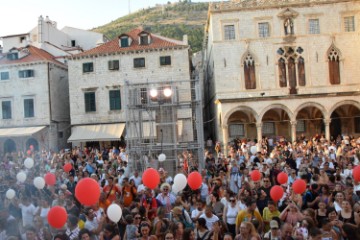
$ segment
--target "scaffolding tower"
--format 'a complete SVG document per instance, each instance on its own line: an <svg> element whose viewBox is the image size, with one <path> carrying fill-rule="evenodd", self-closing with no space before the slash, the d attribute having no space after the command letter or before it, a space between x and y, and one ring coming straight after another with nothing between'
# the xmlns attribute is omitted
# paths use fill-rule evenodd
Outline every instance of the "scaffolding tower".
<svg viewBox="0 0 360 240"><path fill-rule="evenodd" d="M202 95L201 86L198 78L187 80L180 80L165 82L132 83L128 81L125 82L125 92L128 103L126 110L126 139L129 163L130 168L143 172L148 166L157 169L162 166L172 177L181 170L186 161L190 169L195 167L200 170L204 167L203 130L202 105L201 97ZM161 153L165 154L166 158L165 162L159 162L158 157Z"/></svg>

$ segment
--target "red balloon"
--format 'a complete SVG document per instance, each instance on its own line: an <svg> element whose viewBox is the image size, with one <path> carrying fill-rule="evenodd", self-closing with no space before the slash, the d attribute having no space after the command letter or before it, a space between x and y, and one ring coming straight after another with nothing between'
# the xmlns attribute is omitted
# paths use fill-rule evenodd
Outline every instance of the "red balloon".
<svg viewBox="0 0 360 240"><path fill-rule="evenodd" d="M78 201L84 205L86 206L90 206L95 204L98 202L100 195L100 187L98 183L93 179L88 177L80 180L77 184L75 190L75 195Z"/></svg>
<svg viewBox="0 0 360 240"><path fill-rule="evenodd" d="M47 217L49 225L53 227L54 228L61 228L66 224L68 215L65 209L65 208L58 206L53 206L49 211Z"/></svg>
<svg viewBox="0 0 360 240"><path fill-rule="evenodd" d="M305 192L306 188L306 183L305 181L301 179L297 179L297 181L296 179L292 185L293 191L297 194L301 194Z"/></svg>
<svg viewBox="0 0 360 240"><path fill-rule="evenodd" d="M360 180L360 166L355 166L357 167L353 168L353 177L355 181L359 182Z"/></svg>
<svg viewBox="0 0 360 240"><path fill-rule="evenodd" d="M191 173L190 173L187 180L188 182L189 187L193 190L196 190L200 188L202 184L202 177L200 173L196 171L195 171Z"/></svg>
<svg viewBox="0 0 360 240"><path fill-rule="evenodd" d="M27 155L31 155L32 151L31 153L31 150L28 150L27 153Z"/></svg>
<svg viewBox="0 0 360 240"><path fill-rule="evenodd" d="M142 176L142 180L144 185L149 188L152 189L154 189L159 185L160 181L160 176L157 170L156 170L152 168L149 168L145 170Z"/></svg>
<svg viewBox="0 0 360 240"><path fill-rule="evenodd" d="M262 175L261 174L259 170L253 170L250 174L252 180L254 181L258 181L260 180Z"/></svg>
<svg viewBox="0 0 360 240"><path fill-rule="evenodd" d="M278 174L277 177L277 182L280 184L286 184L288 181L288 175L284 172L282 172Z"/></svg>
<svg viewBox="0 0 360 240"><path fill-rule="evenodd" d="M44 178L45 182L47 185L52 186L56 184L56 177L55 175L51 173L47 173Z"/></svg>
<svg viewBox="0 0 360 240"><path fill-rule="evenodd" d="M68 163L63 166L64 171L68 173L69 172L72 170L72 164L70 163Z"/></svg>
<svg viewBox="0 0 360 240"><path fill-rule="evenodd" d="M273 201L277 202L278 201L283 197L284 191L282 187L278 185L276 185L272 187L270 191L270 195Z"/></svg>

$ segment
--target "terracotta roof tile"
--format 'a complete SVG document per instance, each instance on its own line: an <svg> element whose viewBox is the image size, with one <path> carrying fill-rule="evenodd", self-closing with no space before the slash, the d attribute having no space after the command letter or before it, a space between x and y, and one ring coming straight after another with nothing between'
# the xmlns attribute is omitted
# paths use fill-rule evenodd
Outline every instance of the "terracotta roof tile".
<svg viewBox="0 0 360 240"><path fill-rule="evenodd" d="M180 41L173 39L168 38L149 33L151 40L149 45L139 45L139 34L143 32L148 33L140 28L135 28L129 32L122 34L118 37L110 41L99 46L79 54L74 55L74 57L84 56L91 55L109 53L119 52L134 51L140 51L144 50L157 49L169 47L177 47L175 46L183 47L188 46ZM119 42L119 37L128 35L132 40L131 45L127 47L120 47Z"/></svg>
<svg viewBox="0 0 360 240"><path fill-rule="evenodd" d="M55 57L46 51L30 45L29 46L16 49L20 52L20 51L27 49L29 53L28 55L18 59L14 60L10 60L5 56L4 58L0 58L0 65L8 65L26 63L36 62L43 61L49 61L55 63L64 67L66 67L66 65L56 60L55 61Z"/></svg>

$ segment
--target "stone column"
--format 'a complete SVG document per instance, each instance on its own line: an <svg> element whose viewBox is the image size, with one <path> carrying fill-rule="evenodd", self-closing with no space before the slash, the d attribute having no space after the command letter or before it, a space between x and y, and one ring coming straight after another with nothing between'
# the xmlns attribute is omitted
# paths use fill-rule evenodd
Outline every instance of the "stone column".
<svg viewBox="0 0 360 240"><path fill-rule="evenodd" d="M291 127L291 136L292 142L296 141L296 131L297 121L290 121Z"/></svg>
<svg viewBox="0 0 360 240"><path fill-rule="evenodd" d="M227 155L227 150L228 152L227 145L229 141L229 132L228 125L224 125L226 124L222 125L222 129L223 141L223 152L225 155L226 157Z"/></svg>
<svg viewBox="0 0 360 240"><path fill-rule="evenodd" d="M262 138L262 124L263 126L262 122L260 123L256 123L257 133L257 139L259 142Z"/></svg>
<svg viewBox="0 0 360 240"><path fill-rule="evenodd" d="M325 119L324 118L325 130L325 137L327 141L330 141L330 127L331 119L327 119L329 118Z"/></svg>

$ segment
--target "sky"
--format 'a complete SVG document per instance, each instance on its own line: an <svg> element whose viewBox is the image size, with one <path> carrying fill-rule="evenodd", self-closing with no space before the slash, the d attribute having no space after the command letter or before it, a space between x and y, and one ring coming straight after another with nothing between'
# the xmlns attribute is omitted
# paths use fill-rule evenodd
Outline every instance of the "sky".
<svg viewBox="0 0 360 240"><path fill-rule="evenodd" d="M103 25L129 13L129 2L131 12L144 8L152 7L158 4L163 4L168 2L168 0L62 0L58 1L48 0L0 0L0 7L1 11L0 18L0 36L26 33L36 26L38 18L41 14L44 18L48 15L51 21L56 21L59 29L65 26L68 26L83 29L91 29ZM207 2L207 0L194 0L191 2ZM170 2L178 2L178 0L170 0Z"/></svg>

